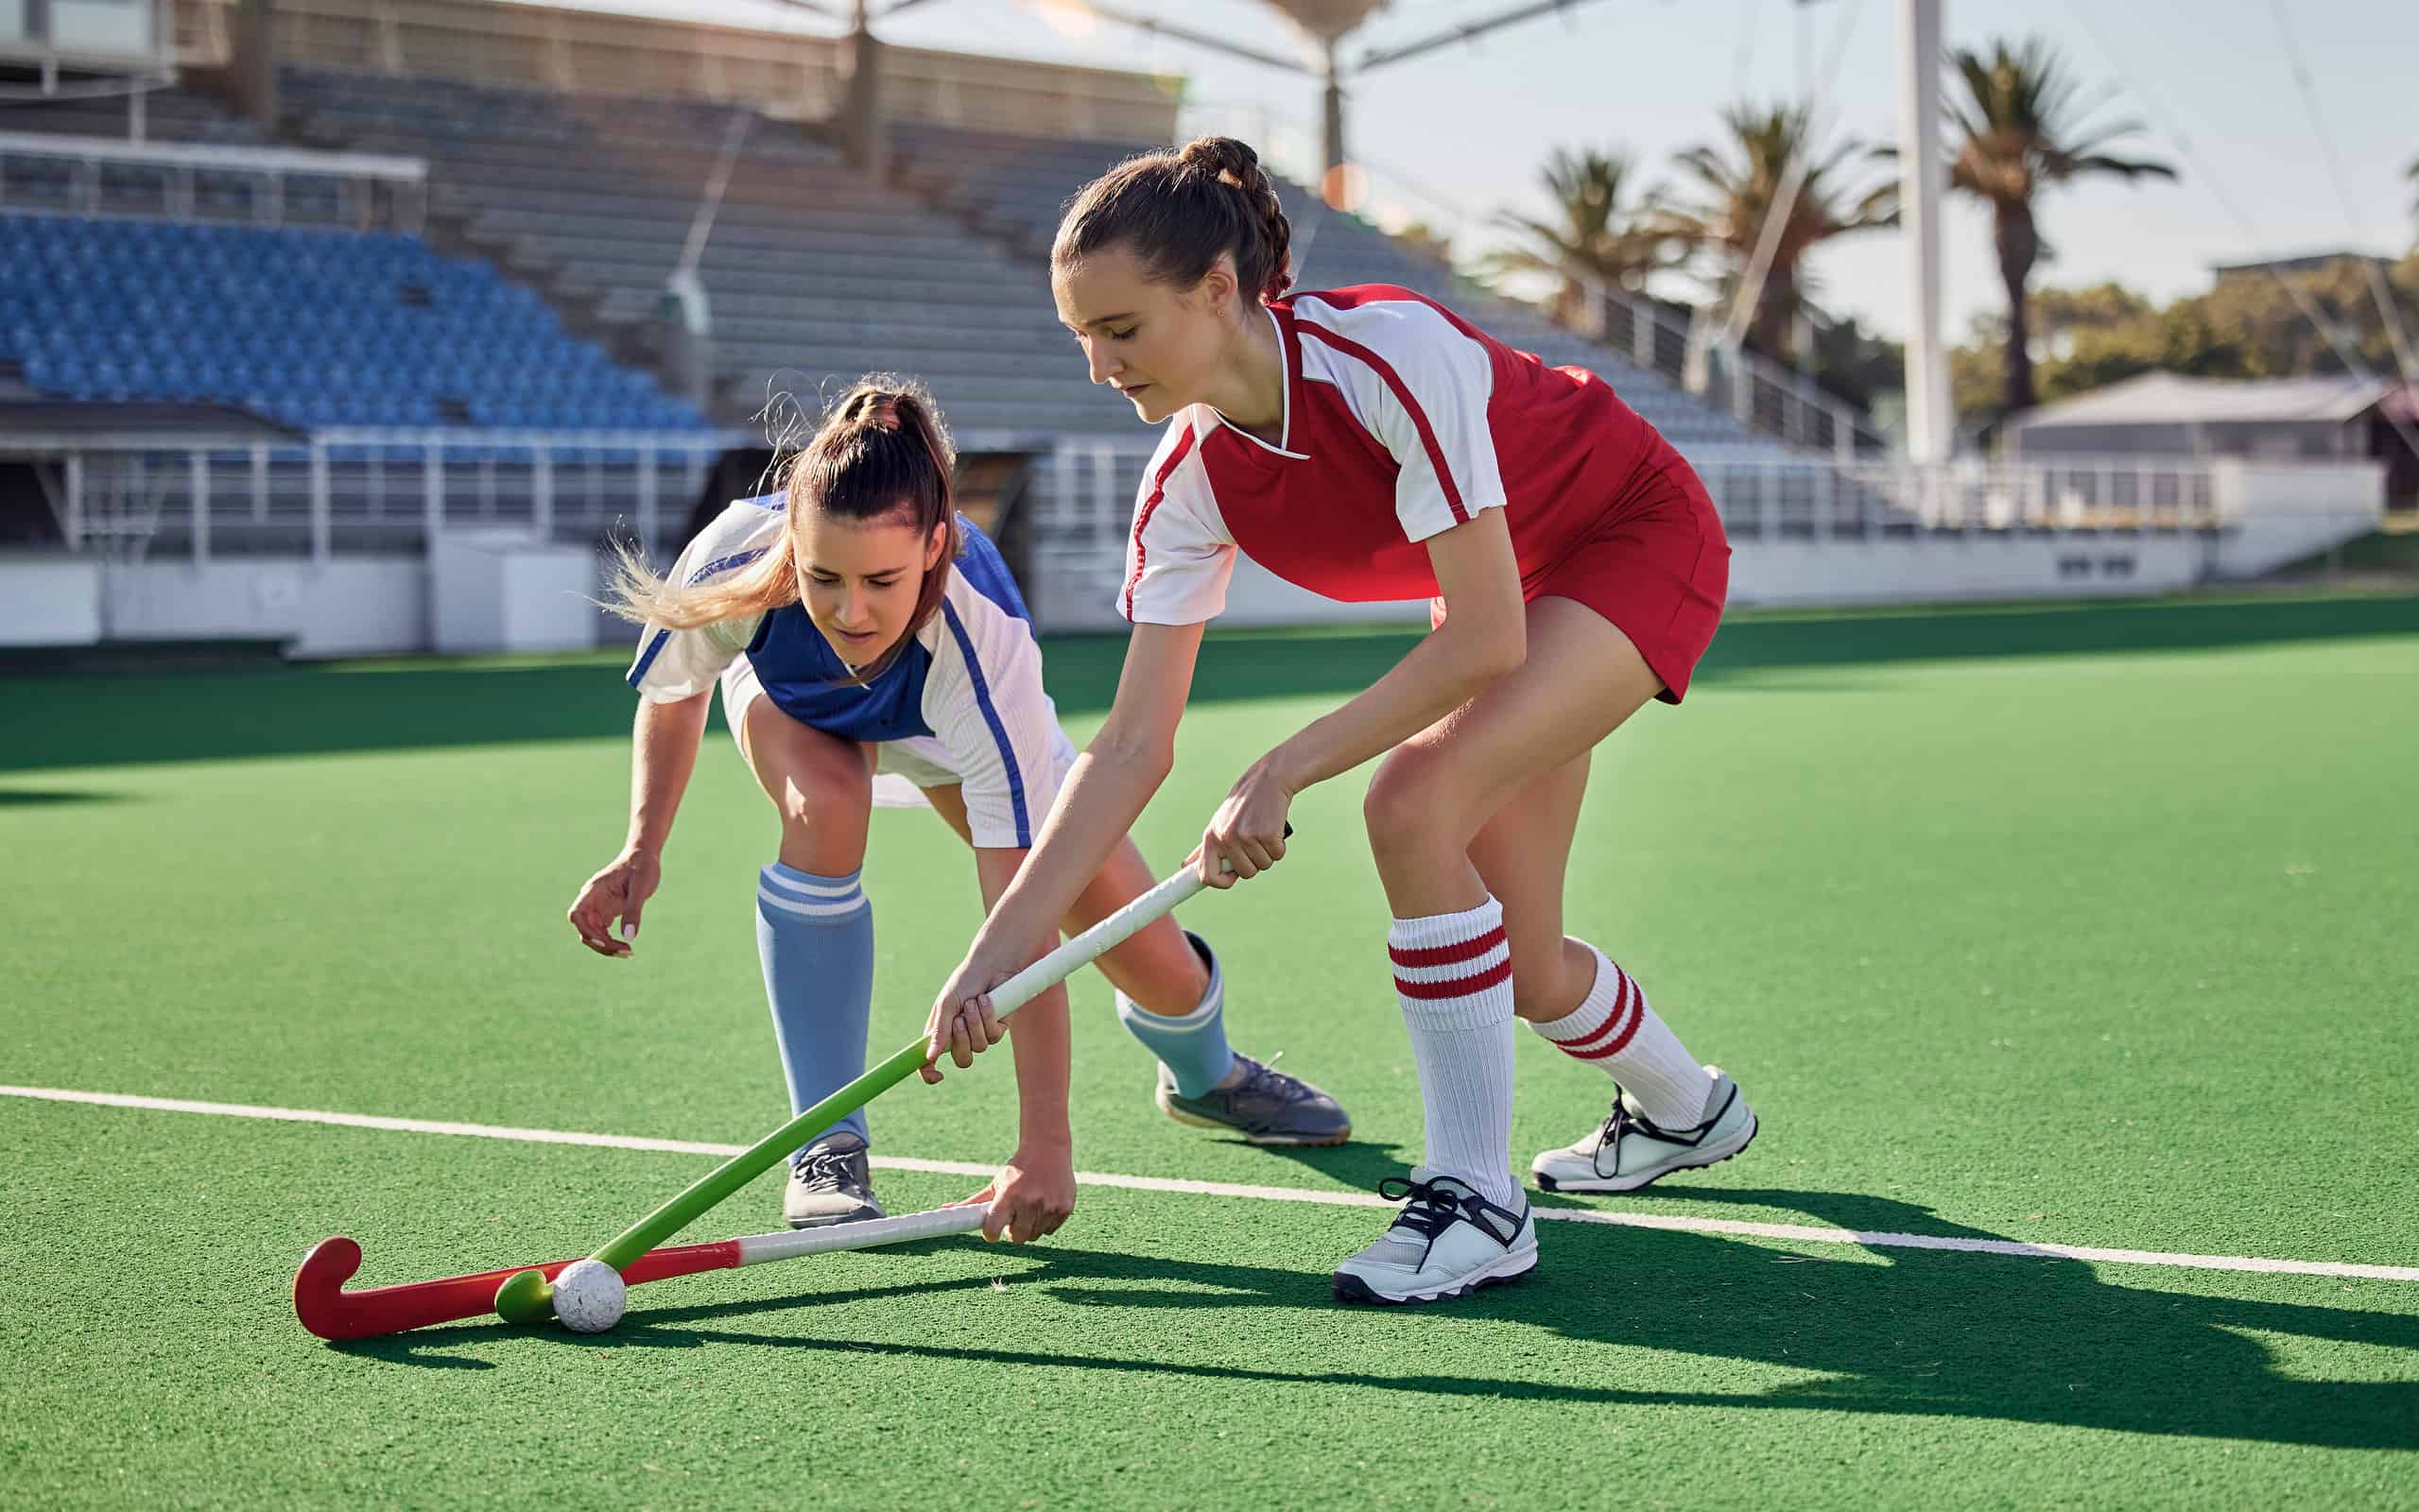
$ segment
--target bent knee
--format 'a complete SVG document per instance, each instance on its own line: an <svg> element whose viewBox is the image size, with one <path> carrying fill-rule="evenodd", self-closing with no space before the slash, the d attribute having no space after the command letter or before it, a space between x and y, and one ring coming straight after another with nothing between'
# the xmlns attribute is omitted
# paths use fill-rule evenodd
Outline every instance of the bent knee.
<svg viewBox="0 0 2419 1512"><path fill-rule="evenodd" d="M1451 764L1421 747L1404 746L1391 753L1374 773L1363 800L1363 816L1372 843L1380 850L1443 848L1458 852L1466 847L1480 826L1469 814L1469 785L1458 780Z"/></svg>

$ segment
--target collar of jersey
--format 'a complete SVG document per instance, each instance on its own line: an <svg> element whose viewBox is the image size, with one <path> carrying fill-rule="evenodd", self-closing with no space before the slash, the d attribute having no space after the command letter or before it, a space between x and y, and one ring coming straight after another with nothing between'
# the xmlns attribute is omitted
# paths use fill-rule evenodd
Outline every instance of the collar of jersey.
<svg viewBox="0 0 2419 1512"><path fill-rule="evenodd" d="M1289 311L1282 317L1276 305L1262 306L1277 334L1284 371L1281 443L1291 441L1290 426L1301 378L1299 338L1290 324ZM1213 406L1208 406L1219 423L1246 441L1276 456L1291 460L1308 460L1307 454L1290 450L1284 444L1270 444L1236 424Z"/></svg>

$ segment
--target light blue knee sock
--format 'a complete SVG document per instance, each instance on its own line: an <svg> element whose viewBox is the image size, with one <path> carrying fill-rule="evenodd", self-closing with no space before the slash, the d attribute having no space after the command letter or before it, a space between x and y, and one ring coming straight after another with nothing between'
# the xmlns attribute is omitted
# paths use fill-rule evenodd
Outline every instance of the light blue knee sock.
<svg viewBox="0 0 2419 1512"><path fill-rule="evenodd" d="M794 1115L864 1074L868 1045L873 959L873 927L870 904L859 885L860 871L834 878L810 874L775 862L762 869L757 899L757 935L765 984ZM861 1108L834 1125L867 1139L866 1121Z"/></svg>
<svg viewBox="0 0 2419 1512"><path fill-rule="evenodd" d="M1224 1033L1222 1019L1223 976L1214 954L1202 938L1186 931L1186 936L1209 969L1209 984L1200 1004L1190 1013L1174 1018L1152 1014L1133 1003L1121 992L1116 995L1117 1011L1126 1027L1168 1068L1182 1095L1196 1098L1219 1084L1233 1066L1233 1056Z"/></svg>

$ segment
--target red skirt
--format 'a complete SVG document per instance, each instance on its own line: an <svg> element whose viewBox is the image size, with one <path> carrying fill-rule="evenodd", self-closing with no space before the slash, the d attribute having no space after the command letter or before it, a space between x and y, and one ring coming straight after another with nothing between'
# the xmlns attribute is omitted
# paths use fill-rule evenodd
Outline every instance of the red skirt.
<svg viewBox="0 0 2419 1512"><path fill-rule="evenodd" d="M1656 697L1674 705L1683 700L1695 667L1714 638L1726 598L1731 549L1711 498L1693 470L1675 458L1674 465L1657 475L1650 489L1606 512L1602 524L1560 558L1523 578L1524 599L1559 595L1581 603L1622 631L1664 686ZM1444 622L1443 600L1431 603L1431 627Z"/></svg>

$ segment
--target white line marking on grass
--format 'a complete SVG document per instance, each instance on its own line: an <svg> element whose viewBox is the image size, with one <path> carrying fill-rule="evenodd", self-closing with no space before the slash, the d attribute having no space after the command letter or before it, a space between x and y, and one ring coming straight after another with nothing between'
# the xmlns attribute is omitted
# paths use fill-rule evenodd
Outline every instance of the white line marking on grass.
<svg viewBox="0 0 2419 1512"><path fill-rule="evenodd" d="M2075 1260L2100 1263L2408 1281L2419 1281L2419 1267L2184 1253L1885 1231L1587 1209L1533 1209L1537 1219L1809 1243ZM613 1149L729 1157L747 1147L736 1144L551 1130L0 1084L0 1096L136 1109ZM1356 1208L1390 1208L1395 1205L1374 1194L1238 1183L1079 1172L1080 1185L1111 1189ZM997 1169L986 1163L876 1156L870 1160L876 1168L987 1178Z"/></svg>

